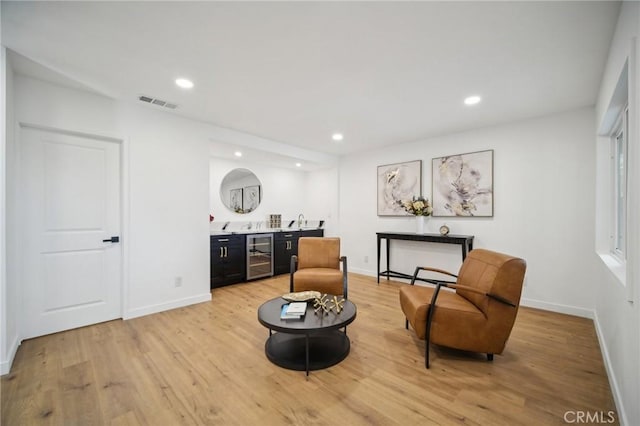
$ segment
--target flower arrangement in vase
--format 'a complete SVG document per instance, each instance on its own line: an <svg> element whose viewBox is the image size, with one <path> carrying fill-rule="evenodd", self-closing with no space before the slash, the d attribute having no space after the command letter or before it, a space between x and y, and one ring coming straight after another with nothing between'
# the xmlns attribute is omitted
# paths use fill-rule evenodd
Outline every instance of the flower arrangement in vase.
<svg viewBox="0 0 640 426"><path fill-rule="evenodd" d="M433 209L428 199L421 196L415 197L415 196L410 200L402 200L397 202L403 207L405 211L412 215L416 216L417 229L417 233L421 234L425 232L425 218L431 216L433 212Z"/></svg>

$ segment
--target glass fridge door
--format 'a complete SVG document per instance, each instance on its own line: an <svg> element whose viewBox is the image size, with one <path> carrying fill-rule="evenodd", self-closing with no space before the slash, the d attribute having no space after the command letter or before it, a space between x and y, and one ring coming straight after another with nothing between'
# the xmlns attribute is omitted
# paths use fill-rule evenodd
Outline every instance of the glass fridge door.
<svg viewBox="0 0 640 426"><path fill-rule="evenodd" d="M247 280L264 277L271 276L273 275L273 234L259 234L247 235L246 247L247 253Z"/></svg>

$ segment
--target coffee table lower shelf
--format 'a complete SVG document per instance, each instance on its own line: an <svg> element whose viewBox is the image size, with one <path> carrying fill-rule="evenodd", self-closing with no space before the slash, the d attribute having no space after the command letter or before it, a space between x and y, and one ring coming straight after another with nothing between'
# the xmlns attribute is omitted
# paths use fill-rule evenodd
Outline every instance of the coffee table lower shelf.
<svg viewBox="0 0 640 426"><path fill-rule="evenodd" d="M267 340L265 344L265 352L268 359L275 364L288 369L307 372L326 368L337 364L348 356L350 349L350 340L345 332L338 330L330 330L311 334L290 334L281 332L273 333Z"/></svg>

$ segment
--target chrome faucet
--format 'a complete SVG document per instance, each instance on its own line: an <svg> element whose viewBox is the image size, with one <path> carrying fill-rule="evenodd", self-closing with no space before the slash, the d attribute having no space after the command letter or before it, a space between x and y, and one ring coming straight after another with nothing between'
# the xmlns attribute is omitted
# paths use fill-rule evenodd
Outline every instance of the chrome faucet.
<svg viewBox="0 0 640 426"><path fill-rule="evenodd" d="M302 226L302 221L304 220L304 216L301 212L301 214L299 214L297 224L298 222L298 228L301 228Z"/></svg>

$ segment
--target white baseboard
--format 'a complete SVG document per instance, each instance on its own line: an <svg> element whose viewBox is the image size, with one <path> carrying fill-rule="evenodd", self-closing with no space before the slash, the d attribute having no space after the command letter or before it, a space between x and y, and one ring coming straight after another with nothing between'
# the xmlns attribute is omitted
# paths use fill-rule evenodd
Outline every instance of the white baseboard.
<svg viewBox="0 0 640 426"><path fill-rule="evenodd" d="M548 311L582 317L592 319L594 318L594 311L584 308L568 305L553 303L531 299L526 298L522 298L520 304L522 306L540 309Z"/></svg>
<svg viewBox="0 0 640 426"><path fill-rule="evenodd" d="M375 277L376 275L375 271L373 271L357 268L349 267L348 272L351 273L351 272L363 275L371 276Z"/></svg>
<svg viewBox="0 0 640 426"><path fill-rule="evenodd" d="M354 273L363 275L375 278L377 277L376 271L373 271L359 268L355 268L349 267L349 273ZM391 280L398 282L404 282L408 283L412 280L408 279L407 279L391 277ZM385 276L380 276L380 282L387 279Z"/></svg>
<svg viewBox="0 0 640 426"><path fill-rule="evenodd" d="M18 336L16 336L10 347L7 355L7 359L0 362L0 375L4 375L9 373L14 359L21 342Z"/></svg>
<svg viewBox="0 0 640 426"><path fill-rule="evenodd" d="M601 351L603 358L603 360L607 374L618 414L618 420L620 425L629 425L623 403L622 394L616 378L607 347L604 340L602 331L599 322L597 312L594 312L594 324Z"/></svg>
<svg viewBox="0 0 640 426"><path fill-rule="evenodd" d="M164 303L154 305L150 305L134 309L124 313L123 318L125 320L161 312L186 306L198 303L207 302L211 301L211 293L206 293L200 295L179 299Z"/></svg>
<svg viewBox="0 0 640 426"><path fill-rule="evenodd" d="M520 304L524 306L560 313L576 316L592 319L594 318L594 311L589 309L573 306L547 302L533 299L522 298ZM350 268L348 272L351 272L373 277L377 276L375 271L357 268ZM410 282L410 279L392 278L392 280L400 282ZM381 276L379 281L386 280L386 277Z"/></svg>

